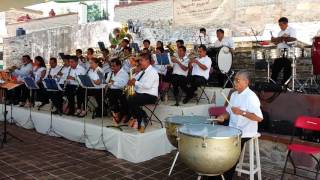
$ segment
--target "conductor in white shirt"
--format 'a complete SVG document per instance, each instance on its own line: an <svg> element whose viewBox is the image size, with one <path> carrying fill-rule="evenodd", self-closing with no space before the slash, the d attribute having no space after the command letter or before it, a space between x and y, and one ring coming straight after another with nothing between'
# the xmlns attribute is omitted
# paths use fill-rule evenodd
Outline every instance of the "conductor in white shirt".
<svg viewBox="0 0 320 180"><path fill-rule="evenodd" d="M284 17L281 17L278 21L281 31L279 32L278 37L271 37L271 41L275 44L276 44L278 49L283 51L287 51L290 47L287 42L292 42L297 40L296 37L296 32L293 28L288 26L288 18ZM278 77L278 75L281 71L283 68L283 79L282 83L284 84L290 77L292 72L291 65L291 61L286 57L285 52L282 57L275 60L272 69L272 74L271 78L276 82Z"/></svg>
<svg viewBox="0 0 320 180"><path fill-rule="evenodd" d="M206 83L209 78L210 70L212 62L210 58L206 55L207 50L205 45L201 45L198 49L199 58L194 59L190 59L189 62L188 66L191 71L191 75L190 86L187 90L187 95L185 99L183 101L184 104L188 103L194 96L194 94L198 87L206 85Z"/></svg>
<svg viewBox="0 0 320 180"><path fill-rule="evenodd" d="M236 91L232 93L230 98L230 102L226 110L227 112L217 118L220 122L224 122L225 120L229 119L229 126L242 130L241 149L242 149L245 142L247 141L258 133L258 123L263 120L263 116L260 107L260 103L259 99L255 93L249 88L249 73L246 71L239 71L236 75L234 81L235 87L234 87ZM233 175L235 171L236 165L224 174L225 179L228 180L232 179Z"/></svg>
<svg viewBox="0 0 320 180"><path fill-rule="evenodd" d="M146 126L147 124L147 118L146 114L141 107L148 104L155 104L158 98L159 76L156 70L152 67L151 62L151 54L147 53L140 54L139 64L142 70L142 71L137 74L133 79L129 80L128 85L135 85L135 95L128 98L129 117L128 115L126 119L133 119L138 121L138 129L140 132L144 132L144 128L142 128L141 124L143 121Z"/></svg>

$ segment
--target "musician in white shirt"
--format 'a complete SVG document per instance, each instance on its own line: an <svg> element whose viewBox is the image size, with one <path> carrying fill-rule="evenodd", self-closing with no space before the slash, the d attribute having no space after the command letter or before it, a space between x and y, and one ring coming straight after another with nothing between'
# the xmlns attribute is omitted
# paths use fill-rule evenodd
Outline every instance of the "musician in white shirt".
<svg viewBox="0 0 320 180"><path fill-rule="evenodd" d="M127 116L127 120L133 117L133 120L137 120L138 124L138 129L143 134L144 130L143 124L147 125L147 118L146 113L142 110L141 106L149 104L155 104L158 98L159 76L156 70L152 67L151 62L151 55L147 53L142 53L140 57L139 63L142 71L137 74L133 79L129 80L128 85L135 85L135 95L128 98L128 105L130 114Z"/></svg>
<svg viewBox="0 0 320 180"><path fill-rule="evenodd" d="M107 96L109 103L111 107L110 107L113 117L113 119L115 123L119 123L121 119L123 119L127 112L124 111L128 109L125 97L123 94L123 90L126 85L127 85L129 78L129 76L127 72L122 68L121 67L121 61L117 58L111 60L111 64L112 72L108 74L108 76L106 80L108 83L109 88L108 88L106 96Z"/></svg>
<svg viewBox="0 0 320 180"><path fill-rule="evenodd" d="M192 38L194 38L194 40L193 40L195 45L197 46L195 47L199 47L200 45L211 46L211 42L209 36L208 36L205 28L200 28L200 31L198 35Z"/></svg>
<svg viewBox="0 0 320 180"><path fill-rule="evenodd" d="M202 45L198 48L198 50L199 58L195 59L190 59L189 62L189 70L191 70L192 71L191 76L192 74L191 79L190 86L187 91L187 95L185 99L183 101L184 104L188 103L194 96L194 94L198 87L203 86L204 86L209 78L209 75L212 62L210 58L206 55L206 50L207 52L206 46Z"/></svg>
<svg viewBox="0 0 320 180"><path fill-rule="evenodd" d="M46 75L46 67L44 59L40 56L36 56L35 58L33 70L33 74L32 75L39 88L40 89L34 90L32 92L31 103L34 104L35 98L35 94L36 96L38 101L42 102L41 103L39 106L39 108L40 108L46 104L50 103L49 102L48 96L46 95L46 91L42 82Z"/></svg>
<svg viewBox="0 0 320 180"><path fill-rule="evenodd" d="M179 86L183 92L187 93L187 85L188 67L189 59L186 54L186 47L184 46L179 46L178 51L178 57L174 57L171 59L173 64L173 72L171 82L173 86L173 92L175 99L176 103L174 104L177 106L179 106L180 97L179 94Z"/></svg>
<svg viewBox="0 0 320 180"><path fill-rule="evenodd" d="M287 51L291 47L287 44L290 42L296 41L296 32L293 28L288 26L288 18L284 17L281 17L278 21L281 31L279 32L278 37L271 37L271 41L275 44L276 44L278 49L282 51ZM281 71L283 68L283 79L282 83L284 84L290 77L292 72L291 66L291 62L285 54L282 57L275 60L272 69L272 73L271 77L276 83L277 81L278 75Z"/></svg>
<svg viewBox="0 0 320 180"><path fill-rule="evenodd" d="M61 69L62 67L57 65L57 59L53 57L51 57L49 61L50 68L49 69L46 73L45 79L46 78L47 78L51 79L56 77L58 73Z"/></svg>
<svg viewBox="0 0 320 180"><path fill-rule="evenodd" d="M89 68L86 73L88 75L94 86L98 87L102 87L100 88L98 89L88 89L87 92L87 96L92 96L96 99L97 106L94 111L94 117L101 117L102 115L102 89L100 89L103 88L102 83L104 82L104 78L102 70L99 66L99 61L97 58L93 58L89 60ZM86 90L81 87L79 87L78 92L79 90L79 94L77 96L77 102L83 106L80 109L78 104L76 115L80 117L84 117L86 114L84 104L85 106L85 91Z"/></svg>
<svg viewBox="0 0 320 180"><path fill-rule="evenodd" d="M233 53L235 48L234 41L229 37L225 37L224 34L224 30L222 29L218 29L216 32L217 39L214 44L214 47L217 48L224 46L229 48L231 52L232 53Z"/></svg>
<svg viewBox="0 0 320 180"><path fill-rule="evenodd" d="M241 149L242 149L246 141L258 134L258 123L263 120L263 116L260 107L260 103L259 99L255 93L249 88L249 73L245 71L239 71L236 75L234 81L236 91L232 93L229 104L226 109L227 112L219 116L218 115L218 119L221 123L229 119L229 126L242 130ZM232 179L233 175L235 171L236 165L228 171L224 173L225 179Z"/></svg>
<svg viewBox="0 0 320 180"><path fill-rule="evenodd" d="M23 55L21 60L22 64L20 68L15 67L17 66L12 67L13 72L11 76L15 76L18 82L22 83L25 77L29 77L31 76L33 67L32 66L32 61L29 55ZM29 91L25 85L24 84L20 86L12 91L8 91L8 96L13 103L16 104L19 102L20 106L24 106L27 99L30 99L30 95ZM15 94L13 95L11 96L11 94Z"/></svg>
<svg viewBox="0 0 320 180"><path fill-rule="evenodd" d="M82 66L78 64L78 58L75 56L70 56L69 62L70 66L68 70L66 81L65 90L66 95L68 100L69 106L69 110L68 115L74 115L78 116L81 114L82 116L84 112L82 112L79 108L82 107L81 101L77 101L77 107L79 107L76 112L75 109L75 95L77 95L77 99L79 99L83 96L79 90L79 84L77 80L77 76L79 75L83 75L87 72L86 71Z"/></svg>

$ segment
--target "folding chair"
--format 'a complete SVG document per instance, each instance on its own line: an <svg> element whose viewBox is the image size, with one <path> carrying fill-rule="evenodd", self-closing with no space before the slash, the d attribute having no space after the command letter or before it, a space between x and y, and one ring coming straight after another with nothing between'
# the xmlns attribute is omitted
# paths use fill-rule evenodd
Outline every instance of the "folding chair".
<svg viewBox="0 0 320 180"><path fill-rule="evenodd" d="M199 104L199 103L201 99L205 99L209 102L207 103L210 104L210 100L208 96L205 91L206 87L206 85L201 86L199 87L201 91L200 95L198 96L196 101L198 102L195 104ZM205 96L206 97L202 98L203 94Z"/></svg>
<svg viewBox="0 0 320 180"><path fill-rule="evenodd" d="M296 169L298 169L314 173L316 174L315 179L317 179L319 173L320 167L319 161L320 160L315 157L316 154L320 153L320 147L303 144L301 144L293 143L293 141L296 129L310 130L313 131L320 131L320 118L311 117L305 116L300 116L295 120L293 134L292 134L290 142L288 146L288 151L283 171L281 178L281 180L284 178L284 174L292 174L296 176L302 177L306 177L305 176L299 175L296 174ZM312 157L316 162L315 171L310 170L305 168L298 167L295 165L291 155L292 152L296 152L303 153ZM288 159L290 159L294 169L294 173L286 172L286 170Z"/></svg>
<svg viewBox="0 0 320 180"><path fill-rule="evenodd" d="M159 104L161 99L160 98L159 96L157 100L155 103L156 104L149 104L144 106L146 110L147 109L150 113L150 114L148 118L148 123L149 121L152 126L152 118L153 116L157 119L156 120L155 122L159 122L161 126L162 129L163 127L163 125L161 120L156 116L155 111ZM147 107L151 105L153 105L153 108L148 108L150 107Z"/></svg>

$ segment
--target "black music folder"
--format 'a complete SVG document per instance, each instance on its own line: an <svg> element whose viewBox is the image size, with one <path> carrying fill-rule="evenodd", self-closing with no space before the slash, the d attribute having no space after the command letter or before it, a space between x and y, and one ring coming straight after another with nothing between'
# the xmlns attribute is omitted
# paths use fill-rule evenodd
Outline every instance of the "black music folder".
<svg viewBox="0 0 320 180"><path fill-rule="evenodd" d="M89 76L87 75L78 75L78 78L81 86L85 88L95 87L94 86L94 85L91 80Z"/></svg>
<svg viewBox="0 0 320 180"><path fill-rule="evenodd" d="M29 77L25 77L24 80L24 82L28 89L39 89L38 85L36 83L33 78Z"/></svg>
<svg viewBox="0 0 320 180"><path fill-rule="evenodd" d="M62 90L61 87L60 87L55 79L53 79L45 78L43 83L46 89L50 91L60 91Z"/></svg>
<svg viewBox="0 0 320 180"><path fill-rule="evenodd" d="M104 42L99 41L98 44L100 51L102 51L106 49L105 46Z"/></svg>

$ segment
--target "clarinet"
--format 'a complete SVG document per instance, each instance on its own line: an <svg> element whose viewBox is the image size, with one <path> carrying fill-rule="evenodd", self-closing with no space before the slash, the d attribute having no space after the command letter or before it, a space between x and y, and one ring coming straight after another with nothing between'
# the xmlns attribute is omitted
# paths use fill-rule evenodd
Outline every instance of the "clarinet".
<svg viewBox="0 0 320 180"><path fill-rule="evenodd" d="M50 75L51 73L52 67L50 67L47 77L48 79L52 79L52 76Z"/></svg>
<svg viewBox="0 0 320 180"><path fill-rule="evenodd" d="M58 82L61 78L59 74L60 74L64 67L63 65L61 68L55 76L55 77Z"/></svg>
<svg viewBox="0 0 320 180"><path fill-rule="evenodd" d="M68 82L68 76L70 76L71 70L73 68L69 67L69 70L65 81L64 82L64 89L66 89Z"/></svg>

